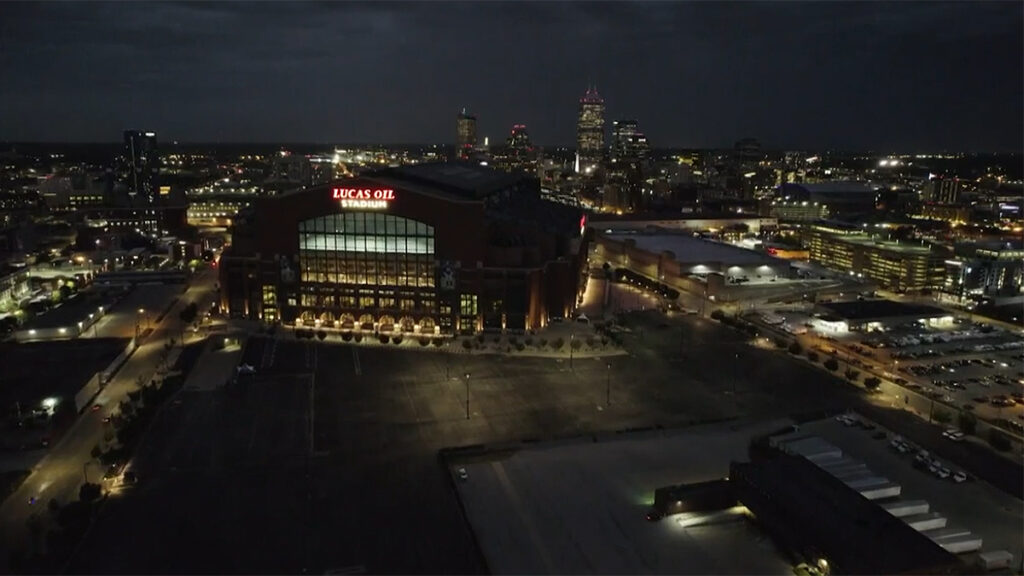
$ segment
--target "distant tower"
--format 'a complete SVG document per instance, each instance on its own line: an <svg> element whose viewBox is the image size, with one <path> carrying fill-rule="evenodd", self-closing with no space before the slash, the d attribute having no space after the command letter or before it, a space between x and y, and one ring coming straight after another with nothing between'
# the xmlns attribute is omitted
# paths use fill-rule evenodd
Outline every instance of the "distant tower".
<svg viewBox="0 0 1024 576"><path fill-rule="evenodd" d="M476 127L477 119L475 115L468 114L465 107L457 118L457 132L456 153L459 158L468 158L472 153L477 143Z"/></svg>
<svg viewBox="0 0 1024 576"><path fill-rule="evenodd" d="M605 107L604 102L595 88L591 87L579 101L577 133L577 150L579 170L595 165L602 160L604 149L604 117Z"/></svg>
<svg viewBox="0 0 1024 576"><path fill-rule="evenodd" d="M127 174L127 183L130 195L134 197L141 196L147 203L152 203L157 195L157 178L159 167L159 160L156 134L152 132L146 132L130 130L124 132L124 156Z"/></svg>
<svg viewBox="0 0 1024 576"><path fill-rule="evenodd" d="M524 152L532 149L528 132L526 126L522 124L515 124L512 128L510 135L506 142L507 147L513 150Z"/></svg>

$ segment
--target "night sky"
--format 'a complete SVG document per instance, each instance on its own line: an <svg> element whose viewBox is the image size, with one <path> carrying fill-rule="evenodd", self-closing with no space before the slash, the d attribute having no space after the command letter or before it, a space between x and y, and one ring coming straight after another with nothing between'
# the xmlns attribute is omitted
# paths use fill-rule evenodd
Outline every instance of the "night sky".
<svg viewBox="0 0 1024 576"><path fill-rule="evenodd" d="M746 136L758 137L766 148L908 151L964 150L973 151L1020 150L1024 139L1024 2L962 3L709 2L695 3L530 3L440 2L364 4L338 3L0 3L0 141L116 141L128 127L158 131L160 139L187 142L292 142L453 143L456 113L464 106L479 116L479 135L502 141L513 123L526 123L534 141L543 145L574 144L576 101L593 81L607 102L607 119L636 118L654 147L720 147Z"/></svg>

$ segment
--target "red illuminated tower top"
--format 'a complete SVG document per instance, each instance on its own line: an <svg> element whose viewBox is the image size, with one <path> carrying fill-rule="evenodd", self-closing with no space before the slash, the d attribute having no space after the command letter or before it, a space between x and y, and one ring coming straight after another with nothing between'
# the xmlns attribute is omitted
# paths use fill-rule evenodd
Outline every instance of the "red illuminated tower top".
<svg viewBox="0 0 1024 576"><path fill-rule="evenodd" d="M596 87L590 86L587 90L584 96L580 100L581 103L603 104L603 100L597 91Z"/></svg>

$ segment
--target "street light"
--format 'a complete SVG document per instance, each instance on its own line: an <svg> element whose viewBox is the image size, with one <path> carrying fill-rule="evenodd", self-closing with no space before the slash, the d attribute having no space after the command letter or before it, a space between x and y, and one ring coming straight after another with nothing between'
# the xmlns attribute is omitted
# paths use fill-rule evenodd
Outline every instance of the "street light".
<svg viewBox="0 0 1024 576"><path fill-rule="evenodd" d="M575 335L574 333L571 333L570 338L569 349L570 347L570 370L573 370L573 346Z"/></svg>
<svg viewBox="0 0 1024 576"><path fill-rule="evenodd" d="M465 373L466 395L466 420L470 419L470 403L469 388L470 372Z"/></svg>
<svg viewBox="0 0 1024 576"><path fill-rule="evenodd" d="M610 378L611 364L607 362L606 367L607 368L606 375L606 406L610 406Z"/></svg>

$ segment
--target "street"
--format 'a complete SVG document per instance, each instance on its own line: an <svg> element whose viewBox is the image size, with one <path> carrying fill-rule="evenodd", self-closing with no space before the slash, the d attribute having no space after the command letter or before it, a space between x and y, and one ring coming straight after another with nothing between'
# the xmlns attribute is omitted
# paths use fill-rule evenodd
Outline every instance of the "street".
<svg viewBox="0 0 1024 576"><path fill-rule="evenodd" d="M31 542L27 521L32 514L44 515L47 503L53 498L62 504L76 499L85 474L95 482L103 473L98 463L90 463L92 450L103 438L103 418L126 397L128 392L137 389L139 381L148 383L156 369L167 340L180 338L181 324L178 312L189 301L209 302L217 274L208 270L197 275L186 292L162 322L154 325L154 330L97 397L95 402L104 406L102 410L84 412L58 444L54 446L15 493L5 500L0 508L0 532L8 552L14 549L28 550ZM34 497L36 504L29 504Z"/></svg>

